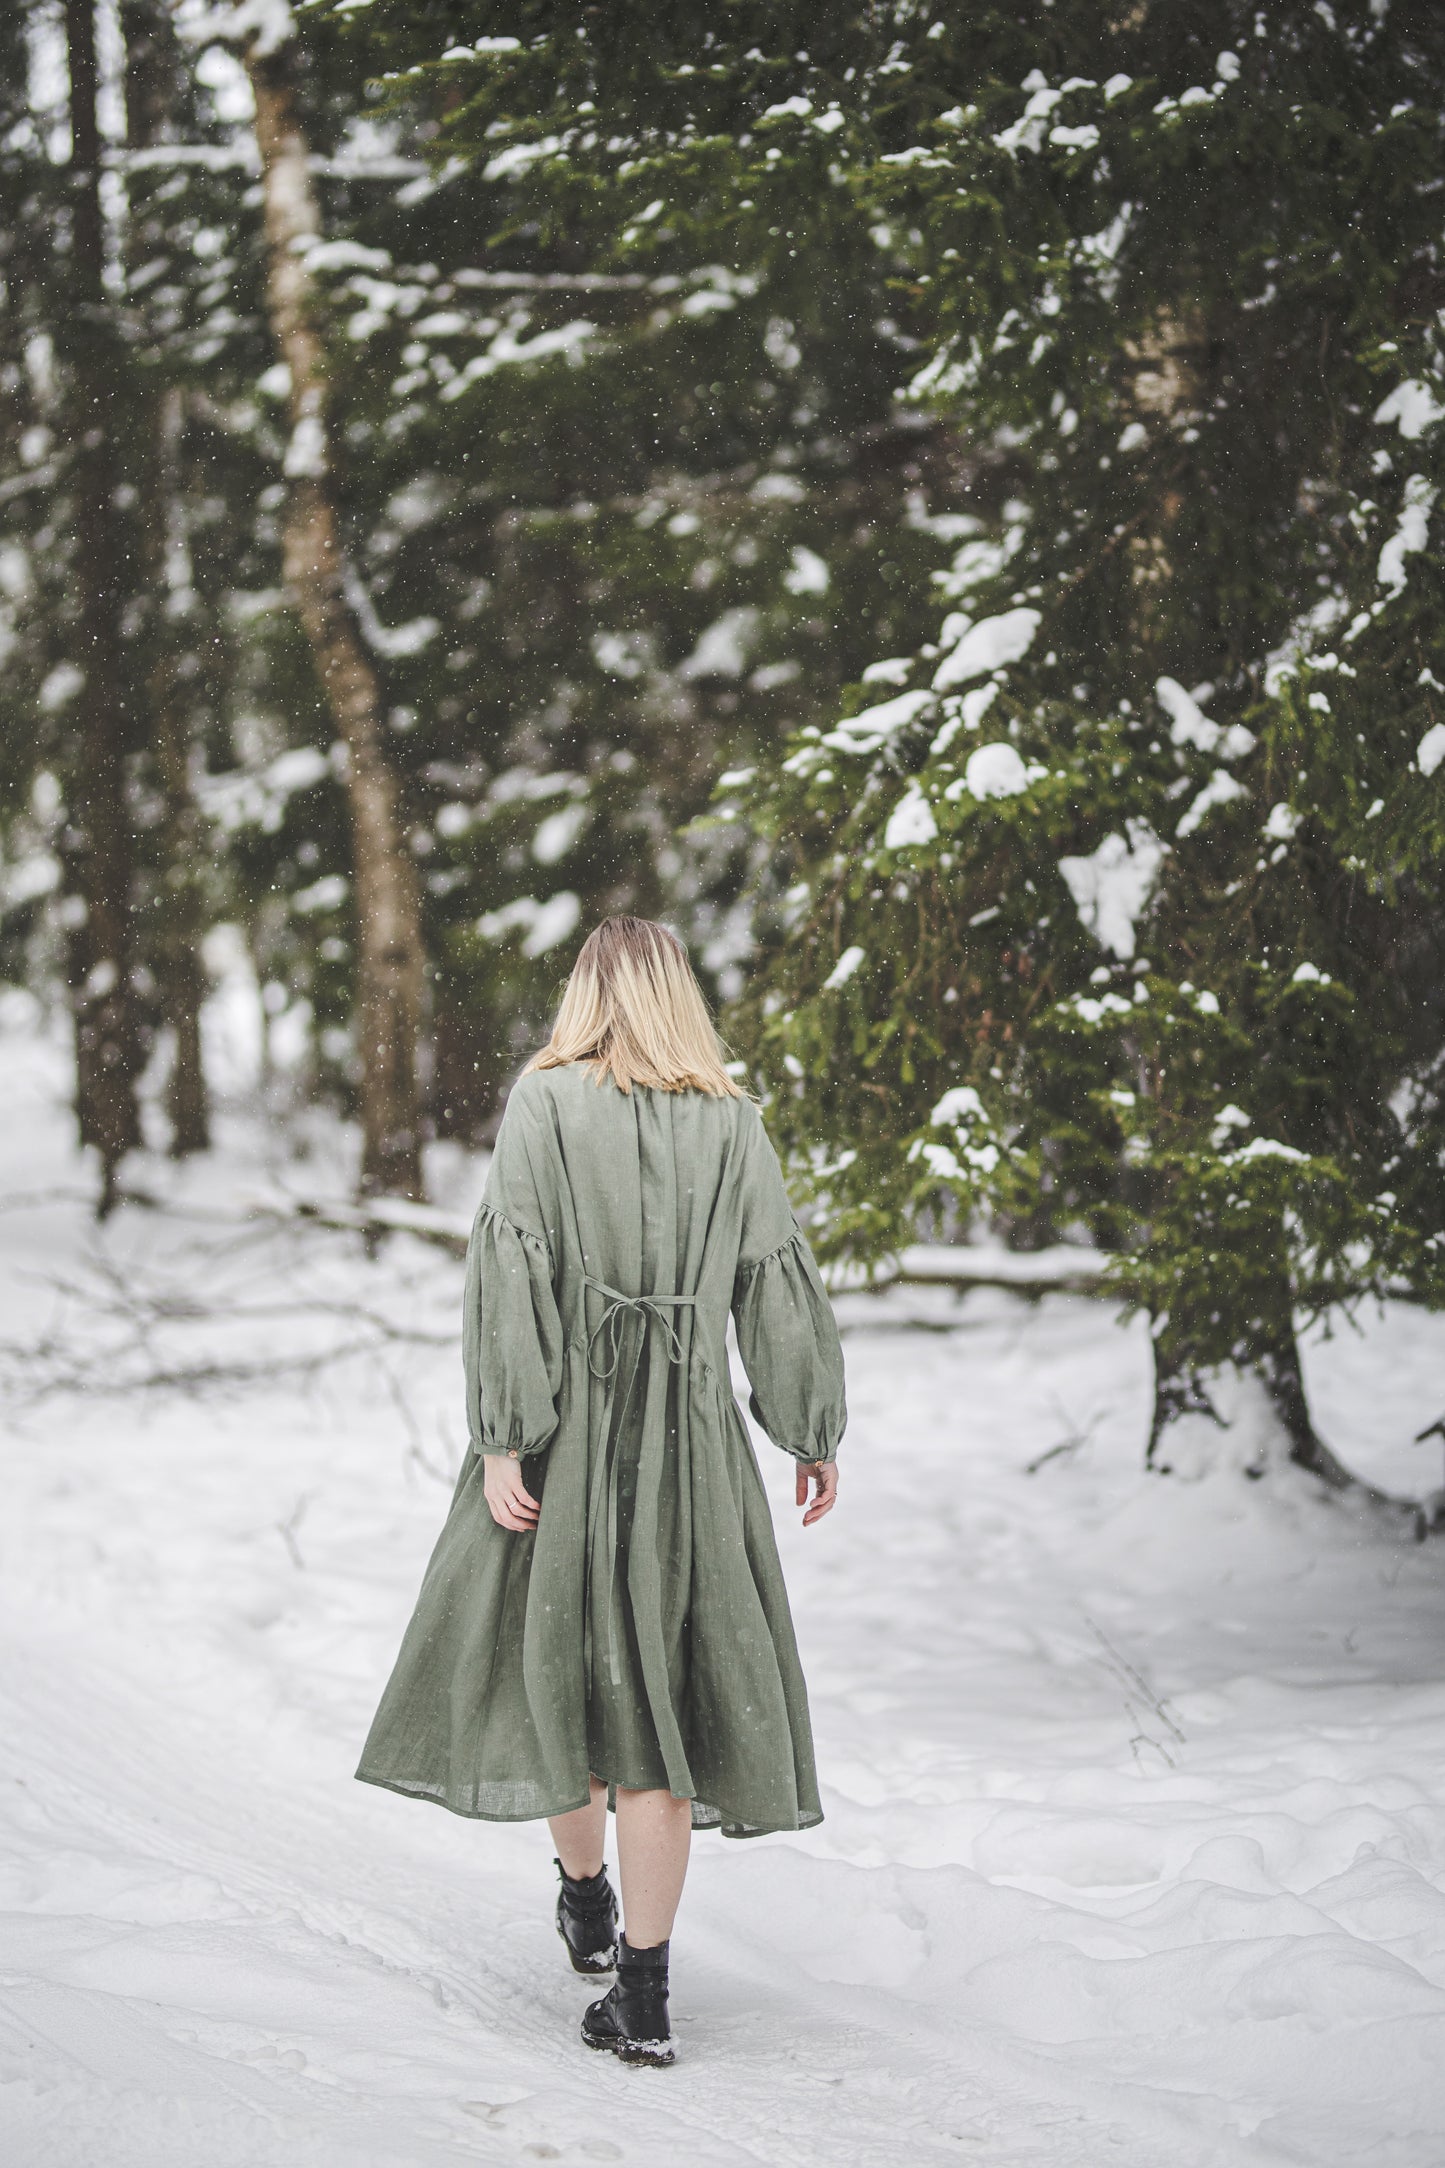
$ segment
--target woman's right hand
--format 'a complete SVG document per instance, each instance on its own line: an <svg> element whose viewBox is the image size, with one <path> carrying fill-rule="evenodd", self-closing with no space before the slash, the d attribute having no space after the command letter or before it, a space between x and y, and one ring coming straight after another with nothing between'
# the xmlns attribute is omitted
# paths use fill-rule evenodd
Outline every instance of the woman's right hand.
<svg viewBox="0 0 1445 2168"><path fill-rule="evenodd" d="M512 1532L528 1532L536 1527L541 1504L528 1493L522 1479L519 1461L506 1454L485 1454L484 1459L484 1494L493 1518L498 1525Z"/></svg>

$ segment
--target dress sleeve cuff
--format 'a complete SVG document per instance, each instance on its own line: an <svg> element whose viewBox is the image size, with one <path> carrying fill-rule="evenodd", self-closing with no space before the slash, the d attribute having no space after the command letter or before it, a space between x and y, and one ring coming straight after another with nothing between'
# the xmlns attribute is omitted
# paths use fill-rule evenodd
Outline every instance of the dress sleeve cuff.
<svg viewBox="0 0 1445 2168"><path fill-rule="evenodd" d="M775 1444L799 1462L808 1465L831 1463L837 1458L838 1435L826 1437L822 1440L807 1440L798 1445L777 1436L769 1429L755 1391L749 1395L749 1409L753 1418Z"/></svg>

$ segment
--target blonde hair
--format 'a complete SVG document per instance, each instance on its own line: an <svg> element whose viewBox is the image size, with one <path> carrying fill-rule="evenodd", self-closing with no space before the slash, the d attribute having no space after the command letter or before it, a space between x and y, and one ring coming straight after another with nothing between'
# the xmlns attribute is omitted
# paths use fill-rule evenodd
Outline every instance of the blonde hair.
<svg viewBox="0 0 1445 2168"><path fill-rule="evenodd" d="M528 1063L524 1073L579 1063L591 1069L599 1086L608 1075L624 1094L636 1084L670 1092L697 1090L716 1096L744 1096L724 1067L724 1051L683 947L673 934L657 923L628 916L605 918L586 940L572 971L548 1042Z"/></svg>

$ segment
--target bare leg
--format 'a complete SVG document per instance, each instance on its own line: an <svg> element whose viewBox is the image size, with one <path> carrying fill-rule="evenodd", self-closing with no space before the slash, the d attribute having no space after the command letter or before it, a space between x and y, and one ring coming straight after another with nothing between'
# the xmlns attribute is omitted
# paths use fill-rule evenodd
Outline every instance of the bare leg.
<svg viewBox="0 0 1445 2168"><path fill-rule="evenodd" d="M633 1791L617 1789L618 1847L625 1934L630 1948L649 1949L669 1939L687 1871L691 1830L691 1802L661 1790Z"/></svg>
<svg viewBox="0 0 1445 2168"><path fill-rule="evenodd" d="M589 1879L601 1869L604 1859L607 1787L593 1776L589 1804L570 1813L550 1818L549 1827L557 1856L565 1872L574 1879Z"/></svg>

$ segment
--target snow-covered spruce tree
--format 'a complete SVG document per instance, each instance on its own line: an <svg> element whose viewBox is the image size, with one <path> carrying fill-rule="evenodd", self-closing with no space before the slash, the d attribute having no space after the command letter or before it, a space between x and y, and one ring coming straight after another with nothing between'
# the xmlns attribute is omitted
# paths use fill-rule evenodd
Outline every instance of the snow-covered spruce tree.
<svg viewBox="0 0 1445 2168"><path fill-rule="evenodd" d="M1158 1372L1151 1460L1176 1468L1211 1456L1221 1416L1251 1473L1277 1450L1337 1484L1348 1478L1314 1431L1301 1384L1294 1324L1393 1285L1440 1300L1445 794L1440 573L1428 543L1444 414L1439 203L1445 20L1416 9L1214 6L1137 10L1103 33L1095 10L1057 6L1034 21L1035 68L1008 75L1019 32L920 19L886 64L912 87L904 126L858 132L853 180L893 242L906 235L938 344L913 388L993 454L974 534L940 583L937 638L868 672L849 713L725 795L723 809L773 839L795 879L758 988L739 1018L834 1251L878 1257L930 1209L1084 1225L1120 1253L1116 1284L1151 1313ZM816 92L800 85L793 128L816 125Z"/></svg>
<svg viewBox="0 0 1445 2168"><path fill-rule="evenodd" d="M527 172L501 156L450 155L428 172L419 138L434 125L427 94L394 118L366 97L367 49L341 44L316 9L302 12L293 63L324 240L307 251L324 343L334 481L356 620L385 696L386 748L402 789L430 969L429 1121L441 1132L473 1135L495 1119L498 1088L551 1003L566 945L585 918L608 907L674 917L724 991L743 938L738 896L751 848L739 832L691 848L678 828L704 805L718 768L780 738L790 719L836 714L843 687L881 647L916 644L928 626L927 573L947 555L928 500L947 490L958 451L946 423L900 408L892 393L912 367L906 334L887 313L886 263L859 225L826 296L788 293L722 265L658 217L628 237L601 217L577 227L544 217ZM265 17L129 0L105 52L110 254L126 369L116 512L125 529L124 675L131 729L124 757L142 1041L171 1024L178 1058L171 1068L174 1140L205 1134L195 1055L199 932L217 918L239 923L264 1003L266 1042L295 1084L355 1104L357 980L352 852L343 761L318 671L294 612L283 605L286 373L277 367L266 311L265 244L245 75L229 32ZM5 969L39 986L53 982L75 904L55 847L64 842L84 717L72 643L72 485L80 465L58 281L65 270L63 11L38 8L25 30L39 83L59 86L55 110L24 113L6 134L2 707L7 729Z"/></svg>
<svg viewBox="0 0 1445 2168"><path fill-rule="evenodd" d="M235 652L227 605L254 562L249 507L258 483L231 424L232 401L247 371L246 281L233 244L244 173L226 168L227 150L207 93L194 83L163 0L125 0L116 26L101 12L92 100L99 127L102 298L82 327L103 342L108 448L100 572L81 576L80 539L98 514L86 409L94 361L69 328L75 233L70 204L68 30L84 38L83 10L37 7L16 19L6 65L4 276L0 313L4 486L0 504L0 708L6 752L0 808L7 868L3 909L3 971L50 996L64 986L72 1003L92 922L87 827L100 800L121 844L112 917L125 921L130 1083L164 1031L171 1037L167 1095L172 1149L194 1149L204 1140L206 1107L199 1063L200 931L219 907L226 877L193 798L197 772L229 755L226 677ZM96 646L80 606L93 586L104 592L115 630ZM93 741L104 722L115 734L110 766L96 760ZM85 1061L76 1091L85 1135Z"/></svg>
<svg viewBox="0 0 1445 2168"><path fill-rule="evenodd" d="M569 941L601 909L641 909L676 921L720 991L742 938L736 901L753 856L739 833L680 843L678 829L704 806L717 771L779 741L791 721L832 719L846 685L878 650L925 636L928 573L948 555L926 506L954 486L959 449L947 423L893 397L917 363L886 283L891 264L847 200L810 263L720 247L685 204L676 219L641 172L618 182L554 154L558 96L584 104L608 22L585 8L552 25L570 66L560 74L483 10L349 9L341 19L359 71L389 78L390 108L358 103L359 125L391 130L397 148L432 151L433 179L375 199L322 257L334 314L330 349L362 575L397 646L387 676L409 718L403 749L427 844L423 878L436 985L437 1120L464 1131L495 1115L496 1089L545 1015ZM298 17L318 63L331 33L327 9Z"/></svg>

